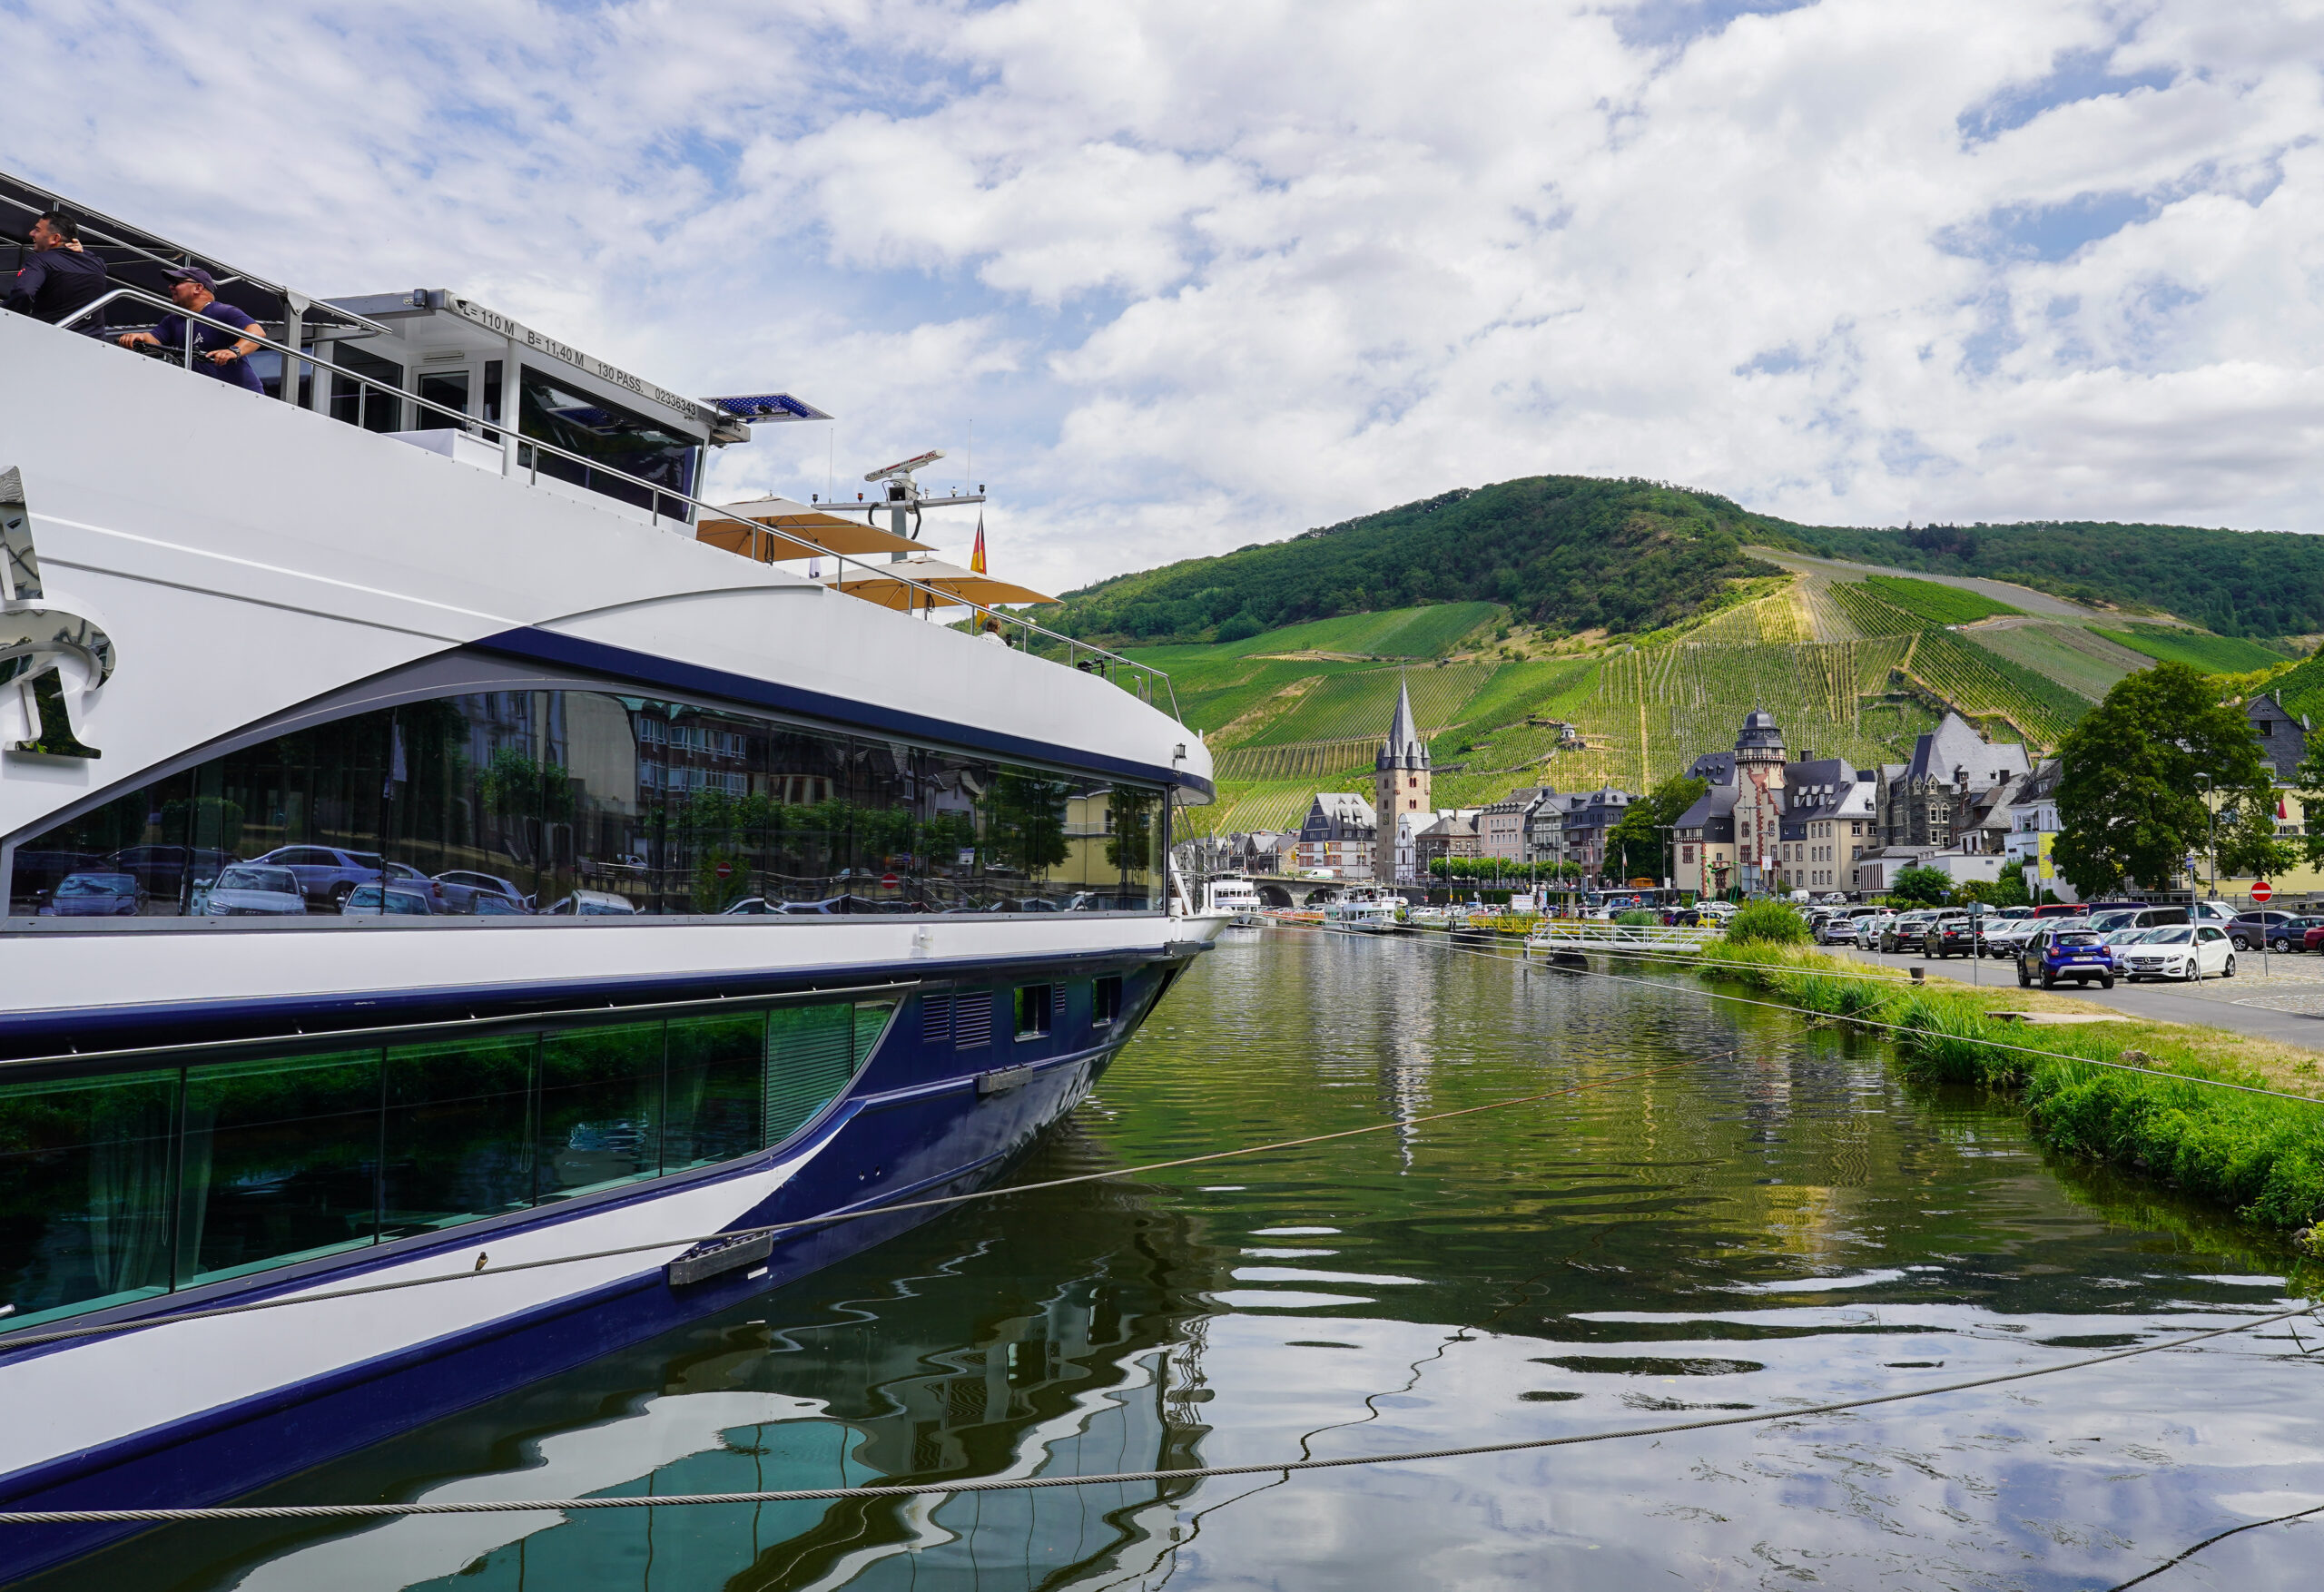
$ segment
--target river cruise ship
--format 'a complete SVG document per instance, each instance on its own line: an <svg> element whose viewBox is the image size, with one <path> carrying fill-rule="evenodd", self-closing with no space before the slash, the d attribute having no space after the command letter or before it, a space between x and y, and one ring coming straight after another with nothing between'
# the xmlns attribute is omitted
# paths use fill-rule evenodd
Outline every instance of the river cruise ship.
<svg viewBox="0 0 2324 1592"><path fill-rule="evenodd" d="M1401 930L1405 903L1400 896L1372 887L1355 887L1324 906L1324 923L1332 929L1362 933L1393 933Z"/></svg>
<svg viewBox="0 0 2324 1592"><path fill-rule="evenodd" d="M1234 926L1256 927L1263 923L1263 902L1255 885L1242 875L1219 875L1207 880L1204 886L1204 911L1206 915L1225 916Z"/></svg>
<svg viewBox="0 0 2324 1592"><path fill-rule="evenodd" d="M787 394L687 398L448 290L314 299L77 207L84 247L110 268L104 295L57 323L0 311L0 1500L42 1509L215 1502L830 1264L933 1214L923 1208L723 1242L764 1225L855 1215L984 1185L1068 1111L1220 926L1168 884L1172 809L1211 797L1209 753L1174 715L1167 679L1000 613L956 629L960 589L921 583L923 491L901 466L852 505L704 501L705 462L762 425L825 418ZM88 1549L116 1528L11 1528L0 1538L0 1582ZM0 235L21 241L55 196L0 177Z"/></svg>

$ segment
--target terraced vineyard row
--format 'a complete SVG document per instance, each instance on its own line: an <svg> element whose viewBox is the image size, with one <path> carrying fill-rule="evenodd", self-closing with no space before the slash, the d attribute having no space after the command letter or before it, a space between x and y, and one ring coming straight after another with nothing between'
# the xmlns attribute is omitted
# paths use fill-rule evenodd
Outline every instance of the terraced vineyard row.
<svg viewBox="0 0 2324 1592"><path fill-rule="evenodd" d="M1216 776L1222 781L1254 781L1314 779L1354 768L1370 769L1381 738L1377 735L1330 741L1237 746L1220 751L1216 757Z"/></svg>
<svg viewBox="0 0 2324 1592"><path fill-rule="evenodd" d="M2053 750L2092 704L2084 698L1943 628L1930 628L1918 637L1906 667L1911 675L1967 715L2001 715L2031 742Z"/></svg>
<svg viewBox="0 0 2324 1592"><path fill-rule="evenodd" d="M2125 674L2150 666L2151 660L2109 641L2084 626L2063 624L2038 624L1979 628L1969 634L1976 645L2095 702Z"/></svg>
<svg viewBox="0 0 2324 1592"><path fill-rule="evenodd" d="M1409 681L1414 713L1423 731L1458 722L1462 706L1495 672L1492 663L1472 663L1403 670L1390 668L1333 675L1315 685L1290 712L1264 724L1247 744L1265 744L1344 740L1384 734L1393 712L1400 679Z"/></svg>
<svg viewBox="0 0 2324 1592"><path fill-rule="evenodd" d="M1866 637L1917 634L1927 622L1879 598L1865 586L1855 583L1835 583L1828 587L1831 598L1859 633Z"/></svg>

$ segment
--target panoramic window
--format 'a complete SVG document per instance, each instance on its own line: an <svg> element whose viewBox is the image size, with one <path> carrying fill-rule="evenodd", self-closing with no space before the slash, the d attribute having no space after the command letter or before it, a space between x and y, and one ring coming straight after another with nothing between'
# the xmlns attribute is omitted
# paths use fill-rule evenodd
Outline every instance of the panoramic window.
<svg viewBox="0 0 2324 1592"><path fill-rule="evenodd" d="M680 496L693 492L699 447L693 439L626 408L561 386L557 379L531 367L521 368L518 430L521 436L543 440L606 467L595 469L557 454L520 447L519 465L682 521L689 517L689 506ZM656 484L660 493L607 473L611 469Z"/></svg>
<svg viewBox="0 0 2324 1592"><path fill-rule="evenodd" d="M828 914L1156 910L1167 816L1162 791L648 698L586 691L483 693L407 704L295 732L162 778L18 844L7 885L13 913L64 916L89 911L96 878L116 880L99 904L113 916L297 916L340 913L371 923L439 915Z"/></svg>
<svg viewBox="0 0 2324 1592"><path fill-rule="evenodd" d="M0 1322L11 1328L561 1201L777 1147L820 1115L862 1068L893 1014L893 1002L827 1002L657 1020L491 1027L423 1044L349 1049L343 1042L264 1058L217 1054L163 1070L0 1086Z"/></svg>

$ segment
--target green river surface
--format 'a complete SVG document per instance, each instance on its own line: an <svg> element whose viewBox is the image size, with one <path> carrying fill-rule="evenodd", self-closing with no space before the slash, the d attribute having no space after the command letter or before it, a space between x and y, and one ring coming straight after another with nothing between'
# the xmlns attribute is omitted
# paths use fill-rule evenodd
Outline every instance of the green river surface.
<svg viewBox="0 0 2324 1592"><path fill-rule="evenodd" d="M1727 1000L1685 975L1624 982L1460 952L1439 938L1350 939L1275 927L1233 932L1179 982L1072 1123L1013 1174L1019 1181L1166 1159L1581 1086L1569 1096L1333 1143L975 1204L754 1302L320 1469L264 1495L265 1502L516 1499L842 1486L896 1479L1107 1472L1436 1449L1827 1402L2064 1361L2257 1316L2318 1290L2286 1245L2152 1186L2043 1154L2004 1103L1905 1084L1879 1042ZM38 1582L63 1588L708 1592L714 1588L1479 1587L2112 1587L2228 1528L2324 1504L2324 1354L2280 1325L2188 1349L2009 1385L1814 1418L1541 1450L1289 1474L889 1500L402 1518L387 1523L170 1527ZM2152 1588L2315 1586L2323 1515L2242 1532L2142 1584Z"/></svg>

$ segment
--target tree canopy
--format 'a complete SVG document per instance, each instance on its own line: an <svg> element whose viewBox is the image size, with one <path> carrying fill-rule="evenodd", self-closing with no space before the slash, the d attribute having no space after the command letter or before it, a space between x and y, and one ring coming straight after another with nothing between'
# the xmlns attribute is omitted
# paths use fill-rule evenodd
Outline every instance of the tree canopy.
<svg viewBox="0 0 2324 1592"><path fill-rule="evenodd" d="M1608 831L1606 842L1608 871L1626 880L1637 877L1665 878L1667 830L1709 789L1708 780L1677 774L1664 780L1646 795L1632 802L1620 820Z"/></svg>
<svg viewBox="0 0 2324 1592"><path fill-rule="evenodd" d="M2288 636L2324 631L2324 538L2300 534L2089 522L2035 522L2012 525L1935 526L1901 530L1791 526L1784 545L1834 557L1930 573L1999 578L2083 602L2163 610L2228 636Z"/></svg>
<svg viewBox="0 0 2324 1592"><path fill-rule="evenodd" d="M1750 515L1728 499L1644 481L1547 476L1455 491L1266 544L1118 577L1072 594L1053 624L1068 634L1094 637L1229 639L1310 620L1433 603L1483 601L1507 604L1516 618L1563 629L1634 633L1665 626L1723 598L1731 579L1779 573L1741 553L1741 542L1783 524Z"/></svg>
<svg viewBox="0 0 2324 1592"><path fill-rule="evenodd" d="M1951 882L1947 875L1937 869L1915 866L1902 869L1890 883L1887 894L1894 900L1929 906L1941 905L1948 899L1951 892Z"/></svg>
<svg viewBox="0 0 2324 1592"><path fill-rule="evenodd" d="M2165 663L2122 679L2067 737L2059 751L2063 768L2057 796L2061 831L2053 854L2058 869L2084 899L2104 896L2130 880L2164 889L2181 874L2185 856L2215 843L2219 870L2230 874L2272 874L2290 865L2294 850L2275 838L2273 781L2241 710L2218 703L2213 685L2183 663Z"/></svg>

